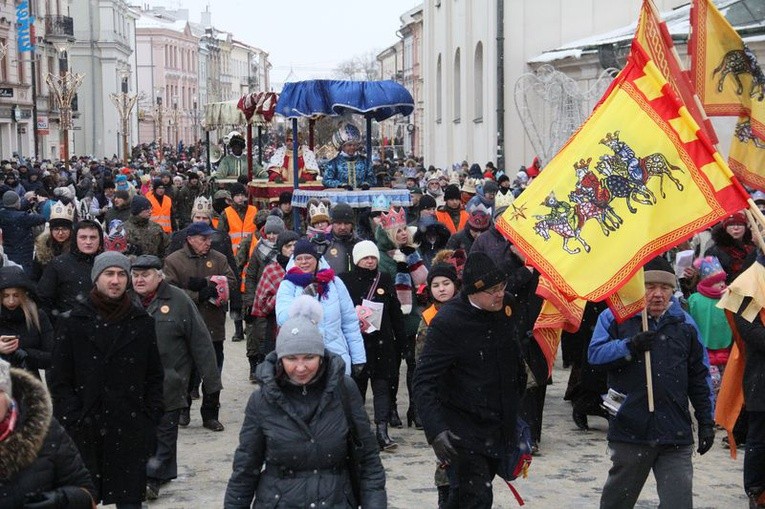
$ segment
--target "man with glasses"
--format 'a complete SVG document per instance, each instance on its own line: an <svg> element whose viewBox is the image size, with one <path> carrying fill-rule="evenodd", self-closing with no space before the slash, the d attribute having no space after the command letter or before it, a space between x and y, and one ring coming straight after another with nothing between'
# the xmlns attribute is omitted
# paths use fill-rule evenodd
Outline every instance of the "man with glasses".
<svg viewBox="0 0 765 509"><path fill-rule="evenodd" d="M519 321L514 312L514 300L505 292L507 275L485 253L471 253L464 268L460 295L444 305L431 323L423 350L414 375L414 395L428 441L432 446L440 463L450 471L451 491L447 507L474 508L491 508L493 497L491 483L497 472L500 457L516 442L515 432L519 401L525 388L526 376L519 344Z"/></svg>

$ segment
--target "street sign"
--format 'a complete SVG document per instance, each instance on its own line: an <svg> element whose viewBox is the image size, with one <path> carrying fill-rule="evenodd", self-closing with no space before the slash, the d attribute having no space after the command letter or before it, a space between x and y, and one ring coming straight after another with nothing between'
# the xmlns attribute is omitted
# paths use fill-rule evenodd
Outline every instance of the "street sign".
<svg viewBox="0 0 765 509"><path fill-rule="evenodd" d="M48 117L42 116L37 116L37 130L38 134L43 135L49 135L49 126Z"/></svg>

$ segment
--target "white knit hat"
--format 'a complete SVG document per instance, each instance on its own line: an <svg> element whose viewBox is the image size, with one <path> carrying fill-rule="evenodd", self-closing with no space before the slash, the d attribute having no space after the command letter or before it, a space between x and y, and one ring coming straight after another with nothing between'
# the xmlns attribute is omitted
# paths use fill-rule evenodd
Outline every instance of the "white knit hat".
<svg viewBox="0 0 765 509"><path fill-rule="evenodd" d="M354 265L356 265L364 258L369 256L373 256L379 261L380 257L379 250L377 246L374 242L367 240L356 243L354 247L352 252Z"/></svg>

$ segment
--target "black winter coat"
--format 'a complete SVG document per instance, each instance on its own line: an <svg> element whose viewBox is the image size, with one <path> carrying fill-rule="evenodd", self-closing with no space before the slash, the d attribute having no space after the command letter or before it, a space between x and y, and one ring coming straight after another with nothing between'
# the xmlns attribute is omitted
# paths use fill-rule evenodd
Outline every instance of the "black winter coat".
<svg viewBox="0 0 765 509"><path fill-rule="evenodd" d="M433 259L437 253L446 247L451 235L447 227L438 221L434 223L424 227L420 225L414 237L415 243L419 244L419 249L425 265L429 270Z"/></svg>
<svg viewBox="0 0 765 509"><path fill-rule="evenodd" d="M354 234L347 238L340 238L331 233L328 237L329 245L323 255L325 260L338 276L354 269L352 253L355 244L362 240Z"/></svg>
<svg viewBox="0 0 765 509"><path fill-rule="evenodd" d="M39 370L50 368L52 354L54 342L53 329L46 313L42 310L38 310L40 329L28 328L23 311L20 307L12 311L0 306L0 335L19 335L19 347L13 354L0 356L15 367L26 369L40 379Z"/></svg>
<svg viewBox="0 0 765 509"><path fill-rule="evenodd" d="M291 507L362 508L387 508L384 471L380 460L378 447L369 427L369 421L356 385L350 377L344 375L345 367L340 357L325 350L324 365L315 382L299 387L275 377L277 355L274 351L258 366L257 375L262 384L256 387L248 402L240 435L240 442L234 457L233 471L226 490L224 507L228 509L252 507L261 508ZM359 452L359 475L362 501L355 501L348 471L348 423L342 403L339 384L343 384L355 428L363 445Z"/></svg>
<svg viewBox="0 0 765 509"><path fill-rule="evenodd" d="M23 506L26 495L59 489L65 491L69 503L60 509L91 509L94 490L90 475L81 458L75 445L56 419L52 418L50 398L41 382L21 370L11 370L13 397L19 406L19 416L14 432L0 443L0 508L19 508Z"/></svg>
<svg viewBox="0 0 765 509"><path fill-rule="evenodd" d="M759 315L751 323L735 314L735 324L745 344L746 350L746 357L743 384L746 407L747 411L765 412L765 369L765 327ZM740 309L745 309L749 302L745 301Z"/></svg>
<svg viewBox="0 0 765 509"><path fill-rule="evenodd" d="M463 229L452 235L446 245L446 248L455 250L459 249L463 249L466 253L470 253L473 244L476 238L471 234L469 226L466 225Z"/></svg>
<svg viewBox="0 0 765 509"><path fill-rule="evenodd" d="M3 242L5 254L13 261L21 265L26 273L31 274L33 257L35 234L34 227L45 224L46 220L44 216L34 213L30 213L10 208L0 208L0 227L3 233Z"/></svg>
<svg viewBox="0 0 765 509"><path fill-rule="evenodd" d="M400 303L397 297L391 276L376 270L363 269L356 266L352 271L340 275L340 279L344 282L355 307L362 304L362 299L366 299L376 275L380 273L380 279L371 300L384 304L384 309L381 329L370 334L362 333L364 340L367 361L366 368L371 378L392 378L396 375L398 352L403 350L407 339L403 316Z"/></svg>
<svg viewBox="0 0 765 509"><path fill-rule="evenodd" d="M110 323L104 322L89 299L86 303L75 308L69 317L59 321L49 384L53 398L55 414L75 442L96 484L96 490L104 504L123 502L138 502L144 499L146 460L153 451L155 428L163 413L163 370L156 341L154 320L135 303L123 319Z"/></svg>
<svg viewBox="0 0 765 509"><path fill-rule="evenodd" d="M512 268L516 268L518 265L522 265L512 252L510 248L511 244L495 227L491 227L490 229L478 237L473 243L469 253L481 252L487 254L495 263L498 266L507 268L507 264L513 263Z"/></svg>
<svg viewBox="0 0 765 509"><path fill-rule="evenodd" d="M462 294L443 305L430 325L425 344L414 374L413 389L417 407L429 444L441 432L449 430L461 438L460 447L490 457L498 457L505 447L514 440L518 406L526 386L526 375L520 351L518 321L514 309L515 303L510 295L506 294L504 309L497 312L488 312L473 306L466 295Z"/></svg>
<svg viewBox="0 0 765 509"><path fill-rule="evenodd" d="M91 273L95 256L71 252L60 255L53 259L44 270L37 287L42 309L43 308L55 322L61 314L65 314L79 304L85 301L93 285L91 278Z"/></svg>

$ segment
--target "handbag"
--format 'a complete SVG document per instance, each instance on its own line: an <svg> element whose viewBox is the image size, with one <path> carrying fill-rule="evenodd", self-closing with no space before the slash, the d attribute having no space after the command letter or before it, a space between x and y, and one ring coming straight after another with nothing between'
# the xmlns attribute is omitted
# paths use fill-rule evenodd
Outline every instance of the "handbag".
<svg viewBox="0 0 765 509"><path fill-rule="evenodd" d="M346 418L349 432L347 438L347 449L346 466L348 471L355 500L355 507L360 507L361 503L361 480L359 475L360 467L360 462L359 460L363 446L352 418L352 414L349 400L342 379L339 385L339 390L344 413Z"/></svg>
<svg viewBox="0 0 765 509"><path fill-rule="evenodd" d="M497 475L504 480L520 505L523 506L524 502L522 498L511 482L519 477L526 478L532 461L531 446L531 433L529 425L522 419L518 417L516 423L516 429L517 443L509 445L504 453L499 459Z"/></svg>

